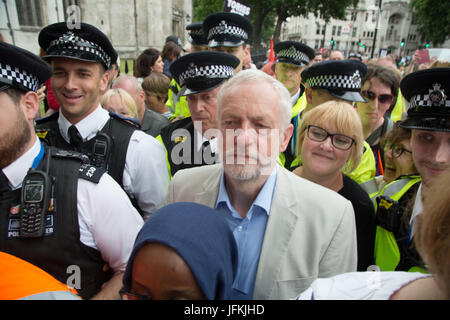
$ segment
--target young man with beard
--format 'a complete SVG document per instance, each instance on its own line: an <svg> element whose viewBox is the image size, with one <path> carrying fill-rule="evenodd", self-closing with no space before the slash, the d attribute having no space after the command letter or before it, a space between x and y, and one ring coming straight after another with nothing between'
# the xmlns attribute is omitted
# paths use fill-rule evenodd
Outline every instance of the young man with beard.
<svg viewBox="0 0 450 320"><path fill-rule="evenodd" d="M450 68L435 68L415 72L408 75L400 82L401 93L410 104L406 119L400 123L401 127L411 129L411 141L412 157L420 177L411 178L407 177L401 178L389 184L381 190L377 198L377 231L375 243L375 252L376 264L384 271L417 271L426 272L426 266L415 248L413 239L414 233L414 227L417 216L421 214L423 209L423 196L432 183L439 176L450 167Z"/></svg>
<svg viewBox="0 0 450 320"><path fill-rule="evenodd" d="M69 30L66 23L56 23L43 28L39 35L39 44L47 54L43 59L50 62L53 69L53 74L51 79L52 89L61 106L60 112L36 122L40 135L48 144L62 149L78 151L88 156L93 165L107 169L108 173L121 185L142 215L147 217L161 206L165 197L169 180L163 149L156 139L123 120L108 113L100 104L101 94L107 86L109 73L106 71L115 60L117 55L109 40L103 32L89 24L81 23L79 28Z"/></svg>
<svg viewBox="0 0 450 320"><path fill-rule="evenodd" d="M0 42L0 230L0 251L12 254L31 263L47 272L60 281L75 286L79 294L85 299L117 299L123 273L136 236L144 222L118 184L102 169L84 164L84 158L80 153L64 151L45 146L39 140L34 131L34 118L39 106L37 88L51 76L51 68L42 60L26 50Z"/></svg>
<svg viewBox="0 0 450 320"><path fill-rule="evenodd" d="M236 278L233 285L234 299L287 299L295 297L297 291L304 289L318 276L336 274L356 269L356 235L353 209L351 203L332 191L298 177L277 164L278 155L285 149L292 134L290 93L280 82L259 70L246 70L237 74L223 85L218 97L217 119L220 136L219 147L222 163L178 171L171 182L166 203L185 201L196 202L215 208L225 217L233 231L239 249L239 264Z"/></svg>

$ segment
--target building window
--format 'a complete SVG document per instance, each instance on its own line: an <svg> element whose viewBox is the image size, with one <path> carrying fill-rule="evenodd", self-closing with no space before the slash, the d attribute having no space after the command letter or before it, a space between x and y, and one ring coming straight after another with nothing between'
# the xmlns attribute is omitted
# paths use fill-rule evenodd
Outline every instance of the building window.
<svg viewBox="0 0 450 320"><path fill-rule="evenodd" d="M316 35L319 35L320 33L320 25L317 24L316 33Z"/></svg>
<svg viewBox="0 0 450 320"><path fill-rule="evenodd" d="M366 32L364 31L363 33L363 37L366 37Z"/></svg>
<svg viewBox="0 0 450 320"><path fill-rule="evenodd" d="M20 26L28 26L39 27L44 25L43 17L42 13L41 2L40 0L16 0L16 5L19 22Z"/></svg>
<svg viewBox="0 0 450 320"><path fill-rule="evenodd" d="M351 20L352 21L356 21L357 17L357 13L355 10L353 13L352 11Z"/></svg>
<svg viewBox="0 0 450 320"><path fill-rule="evenodd" d="M325 32L326 26L325 24L322 28L322 30L321 34L324 35L325 35Z"/></svg>
<svg viewBox="0 0 450 320"><path fill-rule="evenodd" d="M318 49L320 46L320 40L316 39L315 42L315 49Z"/></svg>
<svg viewBox="0 0 450 320"><path fill-rule="evenodd" d="M341 36L342 28L342 26L340 26L338 27L337 36Z"/></svg>
<svg viewBox="0 0 450 320"><path fill-rule="evenodd" d="M353 27L352 32L352 37L356 37L357 31L357 27Z"/></svg>
<svg viewBox="0 0 450 320"><path fill-rule="evenodd" d="M333 26L332 29L332 34L333 36L336 35L336 26Z"/></svg>

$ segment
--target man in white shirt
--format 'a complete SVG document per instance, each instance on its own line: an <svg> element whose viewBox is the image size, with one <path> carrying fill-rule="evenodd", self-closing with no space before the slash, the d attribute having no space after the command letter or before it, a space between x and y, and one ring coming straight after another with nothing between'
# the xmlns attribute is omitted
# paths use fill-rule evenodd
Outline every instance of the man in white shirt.
<svg viewBox="0 0 450 320"><path fill-rule="evenodd" d="M37 88L51 76L51 69L46 63L31 53L11 45L0 43L0 117L0 231L0 251L7 252L30 262L43 269L62 282L75 287L80 295L86 299L117 299L121 281L136 235L143 224L143 220L119 185L103 170L83 163L82 154L58 150L44 146L34 132L34 117L39 107Z"/></svg>
<svg viewBox="0 0 450 320"><path fill-rule="evenodd" d="M60 112L54 115L37 121L38 134L49 144L65 150L75 150L87 155L93 165L107 169L108 173L123 187L136 207L145 218L161 207L165 197L169 180L163 149L156 139L139 130L131 124L111 115L99 105L99 101L108 83L109 67L115 60L117 55L108 38L98 29L82 22L80 28L68 30L66 23L57 23L45 27L39 34L40 47L48 54L43 58L51 63L53 74L51 79L52 89L61 107Z"/></svg>

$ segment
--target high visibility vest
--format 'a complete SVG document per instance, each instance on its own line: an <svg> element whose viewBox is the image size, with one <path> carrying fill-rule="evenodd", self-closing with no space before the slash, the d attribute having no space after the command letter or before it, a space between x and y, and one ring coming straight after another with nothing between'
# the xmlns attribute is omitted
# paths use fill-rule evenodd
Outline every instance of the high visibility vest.
<svg viewBox="0 0 450 320"><path fill-rule="evenodd" d="M305 92L303 92L303 93L299 98L291 110L291 119L295 117L302 111L306 108L307 104L307 102Z"/></svg>
<svg viewBox="0 0 450 320"><path fill-rule="evenodd" d="M172 119L182 115L185 119L186 118L191 116L187 101L185 96L180 96L180 91L182 90L176 81L172 79L169 87L168 94L168 98L166 102L167 107L172 114Z"/></svg>
<svg viewBox="0 0 450 320"><path fill-rule="evenodd" d="M398 210L398 202L405 194L408 190L421 181L421 176L405 176L386 185L379 193L377 197L376 209L377 215L377 226L374 251L375 261L376 265L383 271L395 271L401 260L406 257L402 256L393 231L398 231L400 218L403 213ZM408 271L415 272L427 272L424 268L417 266L411 266Z"/></svg>
<svg viewBox="0 0 450 320"><path fill-rule="evenodd" d="M363 145L364 145L365 150L363 154L360 162L357 168L347 175L359 184L363 183L370 180L374 178L376 174L376 164L374 155L370 146L365 140Z"/></svg>
<svg viewBox="0 0 450 320"><path fill-rule="evenodd" d="M391 113L391 117L390 118L395 122L400 121L402 118L402 114L406 112L405 109L404 101L400 88L398 91L398 95L396 103L393 108Z"/></svg>
<svg viewBox="0 0 450 320"><path fill-rule="evenodd" d="M79 299L76 290L59 281L43 270L26 261L4 252L0 252L0 300L35 299L46 299L50 296L54 299Z"/></svg>

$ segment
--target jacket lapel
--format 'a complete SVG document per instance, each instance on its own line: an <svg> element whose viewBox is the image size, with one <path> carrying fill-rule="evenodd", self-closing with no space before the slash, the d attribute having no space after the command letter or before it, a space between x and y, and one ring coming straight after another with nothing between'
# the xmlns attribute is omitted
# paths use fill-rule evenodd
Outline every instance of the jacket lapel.
<svg viewBox="0 0 450 320"><path fill-rule="evenodd" d="M220 181L222 174L223 167L220 163L216 165L211 165L205 166L209 169L211 169L208 176L202 184L199 192L194 195L194 201L198 203L203 204L212 208L215 208L216 203L218 194Z"/></svg>
<svg viewBox="0 0 450 320"><path fill-rule="evenodd" d="M289 182L289 178L285 169L278 166L277 179L269 219L267 224L255 282L254 294L253 299L267 299L275 288L276 283L283 259L289 247L290 240L298 222L298 216L295 209L297 203L295 193L299 190L292 190L292 186Z"/></svg>

